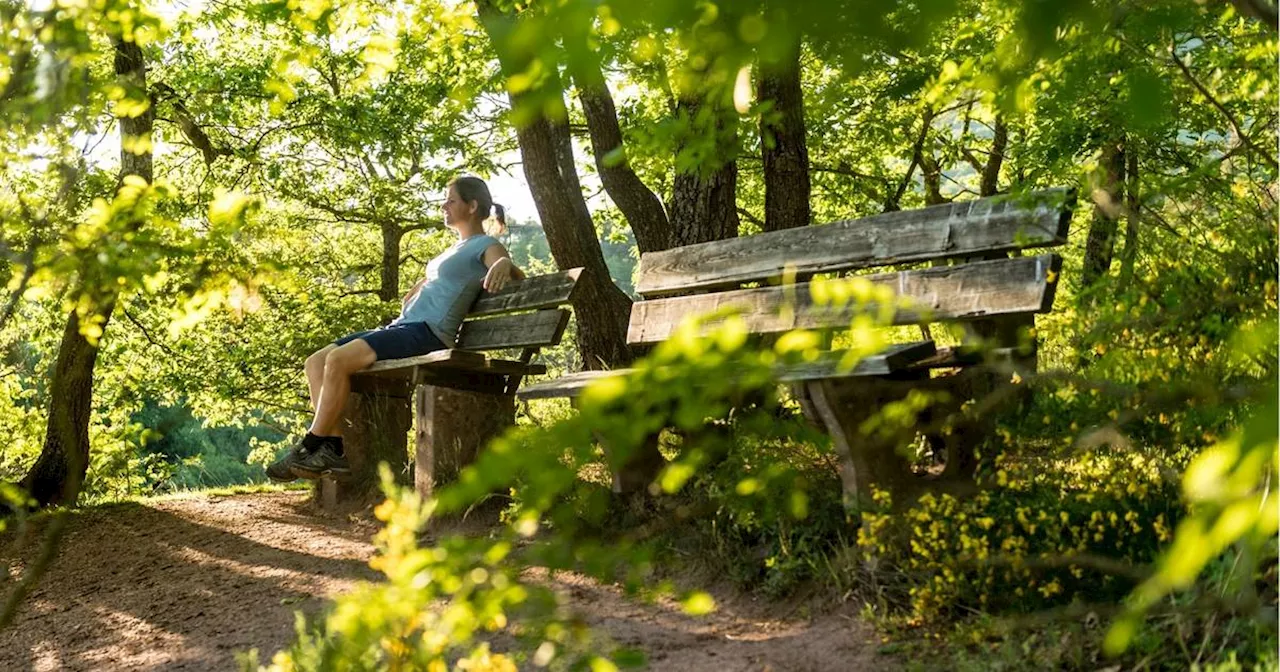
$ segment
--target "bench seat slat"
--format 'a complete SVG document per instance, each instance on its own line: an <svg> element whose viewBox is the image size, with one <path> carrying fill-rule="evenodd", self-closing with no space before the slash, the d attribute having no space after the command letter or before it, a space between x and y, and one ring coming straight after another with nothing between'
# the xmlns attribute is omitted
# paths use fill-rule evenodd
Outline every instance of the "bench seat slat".
<svg viewBox="0 0 1280 672"><path fill-rule="evenodd" d="M894 325L962 320L1008 314L1047 312L1052 306L1061 259L1056 255L1041 255L863 276L875 284L892 288L896 296L911 300L911 306L898 308L891 319ZM814 303L808 283L650 300L633 304L627 342L634 344L658 343L670 337L684 318L692 314L703 314L730 307L739 309L750 333L778 333L797 328L817 329L847 327L855 313L875 309L864 305L821 306ZM716 326L713 320L703 325L707 331ZM789 303L795 309L783 311Z"/></svg>
<svg viewBox="0 0 1280 672"><path fill-rule="evenodd" d="M507 315L464 322L457 340L458 347L465 350L476 351L517 348L551 346L559 343L567 326L570 315L569 311L561 309L552 309L514 315Z"/></svg>
<svg viewBox="0 0 1280 672"><path fill-rule="evenodd" d="M863 358L854 368L846 370L840 364L843 353L837 352L826 353L816 361L788 365L777 369L778 382L788 382L847 377L884 375L908 369L914 364L934 356L937 351L934 341L921 341L909 343L889 345L882 352ZM576 397L593 382L601 378L627 375L635 369L622 369L606 371L586 371L570 374L557 379L522 388L516 395L522 399L540 399L562 397Z"/></svg>
<svg viewBox="0 0 1280 672"><path fill-rule="evenodd" d="M360 371L356 375L385 375L399 377L411 375L412 368L421 365L428 365L449 368L484 368L486 358L480 353L454 349L445 349L414 357L379 361Z"/></svg>
<svg viewBox="0 0 1280 672"><path fill-rule="evenodd" d="M468 318L488 316L517 311L553 308L569 303L583 269L576 268L556 273L531 277L519 282L513 282L496 293L484 293L476 300L468 314Z"/></svg>
<svg viewBox="0 0 1280 672"><path fill-rule="evenodd" d="M907 211L890 212L858 220L796 228L642 254L636 291L645 297L658 297L675 293L737 287L743 282L778 278L787 267L802 275L866 268L935 259L974 256L982 253L1065 244L1075 196L1075 190L1060 188L1036 192L1025 197L998 196Z"/></svg>

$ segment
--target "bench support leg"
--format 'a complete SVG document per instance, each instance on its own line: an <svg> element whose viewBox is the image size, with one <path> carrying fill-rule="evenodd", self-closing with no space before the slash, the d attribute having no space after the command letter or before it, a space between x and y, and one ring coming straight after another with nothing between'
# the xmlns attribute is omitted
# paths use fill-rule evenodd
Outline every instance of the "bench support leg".
<svg viewBox="0 0 1280 672"><path fill-rule="evenodd" d="M616 494L644 494L665 464L665 460L659 451L659 433L647 435L625 464L615 464L615 458L611 454L607 443L599 436L598 440L605 453L606 460L610 467L612 479L612 491Z"/></svg>
<svg viewBox="0 0 1280 672"><path fill-rule="evenodd" d="M812 409L830 434L839 462L839 470L843 486L844 503L847 509L858 510L872 506L873 488L888 490L896 503L913 489L915 479L906 460L897 450L899 442L877 432L864 432L864 424L879 412L883 403L892 396L882 383L874 380L843 379L808 382L806 386Z"/></svg>
<svg viewBox="0 0 1280 672"><path fill-rule="evenodd" d="M924 491L939 491L961 496L974 492L975 449L990 431L989 423L982 418L967 417L960 409L965 400L981 398L991 391L986 372L973 371L943 378L910 380L874 378L816 381L805 384L810 407L831 436L838 457L846 507L852 509L873 508L873 488L889 491L894 508L908 506ZM940 469L924 469L922 474L913 473L908 457L920 428L933 424L936 420L944 420L942 432L927 437L934 446L945 451L945 465ZM904 400L913 390L928 393L942 393L917 417L908 414L898 421L881 415L886 405Z"/></svg>
<svg viewBox="0 0 1280 672"><path fill-rule="evenodd" d="M415 418L415 487L424 498L432 496L436 487L455 479L462 469L474 461L479 451L486 443L514 425L514 396L466 391L431 385L419 385L415 390L414 400Z"/></svg>
<svg viewBox="0 0 1280 672"><path fill-rule="evenodd" d="M330 509L342 506L357 506L376 500L379 486L377 470L379 462L386 462L400 481L407 479L407 437L411 421L410 409L403 396L376 392L355 392L349 396L342 420L344 450L351 468L351 476L341 479L322 479L317 486L317 503L323 508Z"/></svg>

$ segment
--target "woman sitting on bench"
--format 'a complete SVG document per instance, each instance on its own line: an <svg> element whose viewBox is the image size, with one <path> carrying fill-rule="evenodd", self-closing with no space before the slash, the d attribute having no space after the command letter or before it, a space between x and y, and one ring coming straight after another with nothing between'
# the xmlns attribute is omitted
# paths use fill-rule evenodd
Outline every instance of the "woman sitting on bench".
<svg viewBox="0 0 1280 672"><path fill-rule="evenodd" d="M487 184L477 177L463 176L450 181L443 209L445 226L456 231L459 240L427 264L425 275L404 297L400 315L387 326L342 337L307 358L305 368L314 417L306 436L283 458L266 468L268 476L274 481L289 481L298 478L317 479L324 475L349 473L349 467L344 454L339 420L350 390L350 376L377 361L413 357L454 346L454 337L469 309L482 290L496 293L512 279L521 280L525 274L514 265L505 247L485 230L487 222L495 236L505 230L504 207L493 203Z"/></svg>

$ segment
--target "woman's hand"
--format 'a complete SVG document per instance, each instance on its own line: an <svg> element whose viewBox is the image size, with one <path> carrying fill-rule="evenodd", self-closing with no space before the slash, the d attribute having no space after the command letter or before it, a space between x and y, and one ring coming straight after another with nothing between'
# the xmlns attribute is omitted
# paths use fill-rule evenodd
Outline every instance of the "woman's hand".
<svg viewBox="0 0 1280 672"><path fill-rule="evenodd" d="M504 256L496 260L489 268L483 281L483 286L486 291L493 293L500 291L512 278L516 269L510 258Z"/></svg>

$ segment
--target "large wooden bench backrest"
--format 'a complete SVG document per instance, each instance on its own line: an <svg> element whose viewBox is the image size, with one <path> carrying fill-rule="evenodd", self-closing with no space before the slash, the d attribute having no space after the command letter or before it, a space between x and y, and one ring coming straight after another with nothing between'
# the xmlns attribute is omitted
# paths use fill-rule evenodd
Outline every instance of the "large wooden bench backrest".
<svg viewBox="0 0 1280 672"><path fill-rule="evenodd" d="M814 304L808 283L737 289L744 282L775 282L790 273L802 279L816 274L947 259L965 259L1024 249L1065 244L1075 196L1072 189L1052 189L1020 197L998 196L817 226L804 227L642 254L637 289L646 299L633 304L627 340L634 344L652 344L668 339L684 317L732 306L739 307L751 333L777 333L796 328L847 328L856 306L832 307ZM890 288L908 307L894 311L893 324L967 320L1002 315L1050 311L1062 258L1055 254L1041 254L867 275L867 280Z"/></svg>

